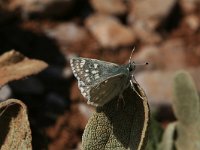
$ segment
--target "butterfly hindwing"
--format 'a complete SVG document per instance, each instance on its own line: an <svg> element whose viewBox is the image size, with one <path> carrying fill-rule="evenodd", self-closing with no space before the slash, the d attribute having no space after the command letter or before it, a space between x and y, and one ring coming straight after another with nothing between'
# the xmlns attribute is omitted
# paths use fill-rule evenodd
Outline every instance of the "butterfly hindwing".
<svg viewBox="0 0 200 150"><path fill-rule="evenodd" d="M102 106L106 103L110 101L111 99L120 94L120 92L122 92L127 80L127 78L126 74L118 74L114 76L112 76L110 77L100 83L97 84L91 88L89 92L90 96L90 99L88 99L88 103L97 106Z"/></svg>

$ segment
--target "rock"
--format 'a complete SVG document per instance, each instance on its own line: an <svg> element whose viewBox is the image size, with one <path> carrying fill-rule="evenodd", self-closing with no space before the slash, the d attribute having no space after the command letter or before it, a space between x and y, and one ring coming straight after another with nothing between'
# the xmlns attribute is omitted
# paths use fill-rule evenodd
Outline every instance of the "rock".
<svg viewBox="0 0 200 150"><path fill-rule="evenodd" d="M164 19L165 19L165 17L169 15L172 9L175 5L177 2L177 0L170 0L166 1L158 0L133 0L129 3L131 3L131 8L129 16L129 20L134 23L135 20L141 20L147 23L152 24L152 21L155 27L156 25L156 24Z"/></svg>
<svg viewBox="0 0 200 150"><path fill-rule="evenodd" d="M184 13L187 14L194 12L195 12L195 10L199 8L200 2L199 0L181 0L180 3L181 6Z"/></svg>
<svg viewBox="0 0 200 150"><path fill-rule="evenodd" d="M14 3L18 3L16 2L20 0L13 0L11 1L1 1L0 4L0 23L4 23L11 20L15 18L15 19L20 16L19 12L16 11L16 6L18 6L18 5ZM14 5L11 5L12 2Z"/></svg>
<svg viewBox="0 0 200 150"><path fill-rule="evenodd" d="M173 73L164 71L159 71L159 70L157 71L146 71L136 74L135 78L136 78L137 81L144 90L148 98L150 105L152 106L157 105L155 106L170 104L173 96L172 95L172 81Z"/></svg>
<svg viewBox="0 0 200 150"><path fill-rule="evenodd" d="M78 105L78 110L79 110L82 115L83 113L84 118L86 118L88 120L92 115L94 111L94 108L93 108L89 105L81 103L79 104Z"/></svg>
<svg viewBox="0 0 200 150"><path fill-rule="evenodd" d="M152 30L154 30L154 26L152 27L151 27L147 24L146 23L146 22L140 20L136 20L138 21L134 22L134 24L132 24L132 29L137 38L143 42L143 43L152 44L161 42L162 40L161 36L157 33Z"/></svg>
<svg viewBox="0 0 200 150"><path fill-rule="evenodd" d="M43 17L59 17L66 16L72 9L75 3L75 1L69 0L47 0L43 1L33 0L23 0L21 3L22 15L26 18L33 14L36 15Z"/></svg>
<svg viewBox="0 0 200 150"><path fill-rule="evenodd" d="M187 66L185 45L181 39L173 39L171 40L166 41L163 43L159 45L161 46L150 45L144 46L139 50L140 52L135 55L134 60L137 62L149 62L149 65L143 69L163 70L165 69L168 70L173 70L182 69L186 67Z"/></svg>
<svg viewBox="0 0 200 150"><path fill-rule="evenodd" d="M48 149L56 149L60 150L67 149L73 149L78 143L81 139L82 133L81 133L85 127L88 120L92 112L92 108L87 105L83 104L77 104L72 104L70 111L65 112L62 116L58 117L58 118L55 124L46 128L46 131L47 135L51 140L50 144L48 145Z"/></svg>
<svg viewBox="0 0 200 150"><path fill-rule="evenodd" d="M144 70L153 70L160 69L164 67L163 60L161 56L161 51L160 53L159 47L158 47L154 45L145 45L147 46L143 46L140 50L139 48L139 52L132 56L134 57L133 60L137 63L141 63L146 62L150 63L147 65L149 66L141 67L142 66L136 67L136 72L138 72Z"/></svg>
<svg viewBox="0 0 200 150"><path fill-rule="evenodd" d="M160 56L163 61L164 66L165 64L164 68L168 70L174 70L183 69L187 66L186 57L185 51L186 51L185 47L185 43L180 39L171 39L166 41L159 47L161 54Z"/></svg>
<svg viewBox="0 0 200 150"><path fill-rule="evenodd" d="M55 26L51 28L48 28L44 29L48 37L55 39L59 45L64 54L69 55L69 52L80 53L84 51L94 51L99 47L97 43L94 39L88 32L85 28L76 24L72 22L68 22L70 23L62 23Z"/></svg>
<svg viewBox="0 0 200 150"><path fill-rule="evenodd" d="M157 70L153 71L146 71L136 74L136 79L140 85L144 90L149 100L150 105L152 106L157 105L155 106L167 105L171 105L172 99L173 101L173 96L174 96L172 91L173 85L173 78L176 71L177 70L171 71L166 71ZM200 68L189 68L185 69L187 71L191 74L197 87L198 91L200 91L200 83L199 78Z"/></svg>
<svg viewBox="0 0 200 150"><path fill-rule="evenodd" d="M0 88L0 102L3 101L4 101L11 97L12 91L10 87L11 86L5 85L4 86Z"/></svg>
<svg viewBox="0 0 200 150"><path fill-rule="evenodd" d="M54 150L73 149L73 148L80 140L79 130L75 128L74 127L69 125L70 119L69 121L70 115L69 111L68 113L67 111L66 113L59 117L54 125L50 126L47 128L46 129L46 133L48 137L51 141L48 146L48 149L50 150Z"/></svg>
<svg viewBox="0 0 200 150"><path fill-rule="evenodd" d="M66 67L63 69L62 75L63 77L64 78L68 79L73 76L73 74L72 70L70 66Z"/></svg>
<svg viewBox="0 0 200 150"><path fill-rule="evenodd" d="M125 2L122 0L90 0L90 2L92 6L97 12L102 13L117 15L124 14L127 10L127 8Z"/></svg>
<svg viewBox="0 0 200 150"><path fill-rule="evenodd" d="M134 43L135 39L135 37L130 28L126 26L121 24L117 19L111 16L102 15L98 14L94 14L96 15L93 15L88 18L87 19L85 23L88 29L93 35L96 39L101 45L101 46L106 47L115 48L120 46L124 46L131 45Z"/></svg>
<svg viewBox="0 0 200 150"><path fill-rule="evenodd" d="M190 29L194 31L194 32L198 30L200 26L200 20L198 16L196 15L189 15L185 17L184 20L187 25L187 27L188 25Z"/></svg>
<svg viewBox="0 0 200 150"><path fill-rule="evenodd" d="M141 41L145 43L157 43L161 41L162 40L159 34L155 32L159 25L163 23L165 20L170 14L173 9L176 5L177 4L177 0L170 0L166 1L158 0L134 0L130 1L130 12L128 16L128 23L131 24L132 27L134 32Z"/></svg>
<svg viewBox="0 0 200 150"><path fill-rule="evenodd" d="M64 45L66 43L73 43L78 42L86 38L87 38L88 34L86 30L83 27L79 26L76 24L72 22L68 22L70 23L61 23L57 25L52 28L49 28L45 29L45 31L47 35L48 36L52 38L57 40L61 45Z"/></svg>
<svg viewBox="0 0 200 150"><path fill-rule="evenodd" d="M66 16L72 9L75 3L75 1L71 0L47 0L43 1L33 0L14 0L10 1L5 1L1 2L0 7L1 9L2 7L4 11L8 13L17 13L20 17L20 15L25 19L34 14L40 17L51 17L49 18L55 17L59 17Z"/></svg>
<svg viewBox="0 0 200 150"><path fill-rule="evenodd" d="M71 111L69 119L69 126L70 126L76 129L80 129L84 130L86 125L89 118L92 114L94 112L94 108L93 110L92 106L90 106L87 104L82 104L78 103L76 104L72 104L71 107Z"/></svg>

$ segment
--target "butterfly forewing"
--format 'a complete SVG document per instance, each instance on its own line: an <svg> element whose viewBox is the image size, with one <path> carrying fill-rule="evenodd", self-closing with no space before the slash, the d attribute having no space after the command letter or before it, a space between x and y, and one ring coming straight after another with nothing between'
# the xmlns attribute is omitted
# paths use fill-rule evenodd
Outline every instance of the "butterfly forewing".
<svg viewBox="0 0 200 150"><path fill-rule="evenodd" d="M122 68L118 65L113 63L97 60L95 59L83 58L79 57L75 57L70 60L71 65L72 69L73 72L78 81L78 85L81 92L83 96L92 102L94 93L91 93L91 89L93 89L93 87L97 87L97 85L101 85L102 82L111 77L116 75L120 74L120 73L119 69ZM111 79L113 82L117 79ZM107 85L111 86L112 85L106 84L103 85ZM120 77L124 75L119 75ZM106 95L106 94L107 93L103 94ZM109 96L110 95L106 96L109 97ZM92 98L91 96L92 94Z"/></svg>

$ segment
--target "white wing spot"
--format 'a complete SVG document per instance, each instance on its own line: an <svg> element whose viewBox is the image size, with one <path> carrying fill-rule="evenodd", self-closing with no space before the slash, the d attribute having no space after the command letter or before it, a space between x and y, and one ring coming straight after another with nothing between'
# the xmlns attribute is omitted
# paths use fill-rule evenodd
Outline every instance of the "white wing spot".
<svg viewBox="0 0 200 150"><path fill-rule="evenodd" d="M83 59L82 58L81 63L85 64L85 60Z"/></svg>
<svg viewBox="0 0 200 150"><path fill-rule="evenodd" d="M79 67L80 66L76 65L76 68L79 69Z"/></svg>
<svg viewBox="0 0 200 150"><path fill-rule="evenodd" d="M84 66L85 62L84 58L82 61L81 59L80 66L82 68Z"/></svg>
<svg viewBox="0 0 200 150"><path fill-rule="evenodd" d="M73 61L71 58L70 62L71 66L74 66Z"/></svg>
<svg viewBox="0 0 200 150"><path fill-rule="evenodd" d="M90 75L88 74L83 75L86 77Z"/></svg>
<svg viewBox="0 0 200 150"><path fill-rule="evenodd" d="M85 86L85 83L83 81L79 81L78 84L79 87L84 86Z"/></svg>
<svg viewBox="0 0 200 150"><path fill-rule="evenodd" d="M103 81L106 83L109 81L107 80Z"/></svg>
<svg viewBox="0 0 200 150"><path fill-rule="evenodd" d="M88 76L86 79L87 82L91 82L90 78Z"/></svg>
<svg viewBox="0 0 200 150"><path fill-rule="evenodd" d="M99 74L95 74L94 78L96 79L100 78Z"/></svg>
<svg viewBox="0 0 200 150"><path fill-rule="evenodd" d="M80 91L83 93L84 92L84 88L82 87L80 87Z"/></svg>
<svg viewBox="0 0 200 150"><path fill-rule="evenodd" d="M96 70L92 70L92 74L95 74L99 72Z"/></svg>
<svg viewBox="0 0 200 150"><path fill-rule="evenodd" d="M76 72L79 72L81 70L78 68L77 67Z"/></svg>
<svg viewBox="0 0 200 150"><path fill-rule="evenodd" d="M98 66L98 64L94 64L94 68L97 68Z"/></svg>
<svg viewBox="0 0 200 150"><path fill-rule="evenodd" d="M83 92L82 94L85 98L87 94L87 93Z"/></svg>
<svg viewBox="0 0 200 150"><path fill-rule="evenodd" d="M85 70L85 72L89 72L89 70Z"/></svg>
<svg viewBox="0 0 200 150"><path fill-rule="evenodd" d="M80 64L80 67L83 68L84 64Z"/></svg>

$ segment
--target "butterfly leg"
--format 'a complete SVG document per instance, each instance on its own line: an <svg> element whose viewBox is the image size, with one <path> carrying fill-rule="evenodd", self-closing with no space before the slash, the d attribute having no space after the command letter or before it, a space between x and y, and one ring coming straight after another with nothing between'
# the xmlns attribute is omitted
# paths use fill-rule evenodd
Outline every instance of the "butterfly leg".
<svg viewBox="0 0 200 150"><path fill-rule="evenodd" d="M132 75L131 74L132 80L130 80L131 85L133 89L140 98L143 99L143 96L140 95L135 88L134 84L135 82L135 84L139 85L134 76ZM134 83L133 82L134 79Z"/></svg>

